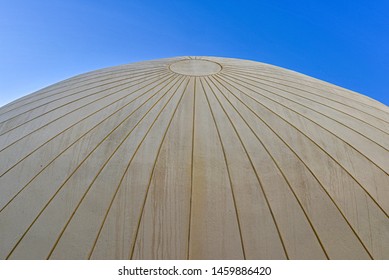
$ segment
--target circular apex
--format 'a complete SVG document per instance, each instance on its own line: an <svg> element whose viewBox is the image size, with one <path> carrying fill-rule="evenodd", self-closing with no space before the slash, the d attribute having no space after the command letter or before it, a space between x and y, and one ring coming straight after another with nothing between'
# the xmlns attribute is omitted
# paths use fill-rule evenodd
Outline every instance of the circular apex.
<svg viewBox="0 0 389 280"><path fill-rule="evenodd" d="M217 63L206 60L195 60L187 59L189 60L184 60L174 63L170 65L170 70L176 73L184 75L195 76L203 76L215 74L219 72L223 68Z"/></svg>

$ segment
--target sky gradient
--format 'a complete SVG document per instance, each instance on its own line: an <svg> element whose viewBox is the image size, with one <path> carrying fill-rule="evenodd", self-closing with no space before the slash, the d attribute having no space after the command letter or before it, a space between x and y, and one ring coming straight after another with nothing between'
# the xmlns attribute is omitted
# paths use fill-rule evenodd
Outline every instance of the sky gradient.
<svg viewBox="0 0 389 280"><path fill-rule="evenodd" d="M248 59L271 64L293 70L364 94L389 106L389 0L369 1L287 1L208 1L155 1L141 0L122 1L96 0L6 1L0 0L0 106L32 92L75 75L106 67L146 60L189 55L204 55Z"/></svg>

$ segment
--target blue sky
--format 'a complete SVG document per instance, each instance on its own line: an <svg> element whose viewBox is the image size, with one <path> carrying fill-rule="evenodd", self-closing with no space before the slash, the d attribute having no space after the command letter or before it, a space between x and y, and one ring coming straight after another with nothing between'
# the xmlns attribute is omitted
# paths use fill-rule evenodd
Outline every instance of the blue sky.
<svg viewBox="0 0 389 280"><path fill-rule="evenodd" d="M202 1L166 1L62 0L8 1L0 0L0 106L43 87L81 73L105 67L145 60L185 55L206 55L248 59L273 64L312 76L361 93L389 105L389 0L370 1L350 0L304 1L295 0L263 1Z"/></svg>

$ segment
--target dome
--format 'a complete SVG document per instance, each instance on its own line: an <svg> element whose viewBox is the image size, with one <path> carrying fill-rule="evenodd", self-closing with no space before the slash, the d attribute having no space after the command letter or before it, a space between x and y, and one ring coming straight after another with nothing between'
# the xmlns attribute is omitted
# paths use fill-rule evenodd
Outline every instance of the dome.
<svg viewBox="0 0 389 280"><path fill-rule="evenodd" d="M70 78L26 96L0 108L0 259L389 259L389 107L365 96L295 72L259 62L215 57L177 57L130 64L98 70Z"/></svg>

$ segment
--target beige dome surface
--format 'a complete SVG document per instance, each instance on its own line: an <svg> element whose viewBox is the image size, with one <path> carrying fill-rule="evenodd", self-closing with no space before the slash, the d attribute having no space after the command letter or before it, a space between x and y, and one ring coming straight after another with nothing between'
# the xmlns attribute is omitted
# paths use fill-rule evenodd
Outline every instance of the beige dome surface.
<svg viewBox="0 0 389 280"><path fill-rule="evenodd" d="M209 57L177 57L112 67L76 76L33 93L0 108L0 259L333 259L389 259L389 107L365 96L295 72L266 64L246 60Z"/></svg>

